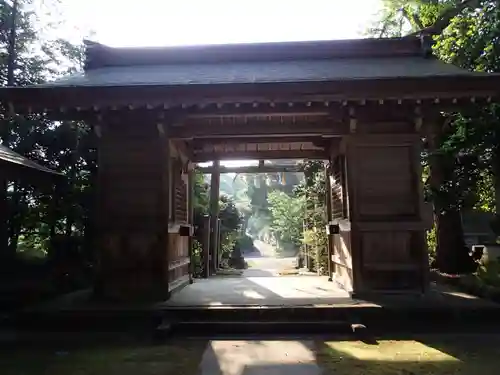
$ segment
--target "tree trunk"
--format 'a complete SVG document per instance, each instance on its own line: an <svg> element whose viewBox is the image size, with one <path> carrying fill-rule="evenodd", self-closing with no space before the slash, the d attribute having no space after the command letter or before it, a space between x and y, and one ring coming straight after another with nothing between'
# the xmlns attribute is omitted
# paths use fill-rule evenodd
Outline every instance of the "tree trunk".
<svg viewBox="0 0 500 375"><path fill-rule="evenodd" d="M442 272L453 274L467 273L473 271L473 264L464 240L461 217L459 210L448 210L435 214L437 239L436 264L437 268Z"/></svg>
<svg viewBox="0 0 500 375"><path fill-rule="evenodd" d="M500 145L497 144L493 151L494 155L493 156L493 180L495 192L494 198L495 200L495 211L498 216L500 213Z"/></svg>
<svg viewBox="0 0 500 375"><path fill-rule="evenodd" d="M23 218L20 217L20 211L21 195L18 184L14 183L13 191L12 196L12 202L11 200L12 207L9 211L10 222L9 229L9 237L10 241L9 243L8 250L9 256L15 256L17 251L19 236L21 229L21 223L23 222Z"/></svg>
<svg viewBox="0 0 500 375"><path fill-rule="evenodd" d="M12 212L9 210L8 193L8 181L3 175L0 179L0 249L2 257L9 258L17 252L17 235L14 250L12 253L12 246L9 246L9 216ZM14 75L16 60L16 42L17 36L16 24L18 9L18 0L13 0L8 33L7 60L7 86L14 86L15 80ZM4 145L8 144L7 140L9 132L7 131L3 140Z"/></svg>
<svg viewBox="0 0 500 375"><path fill-rule="evenodd" d="M465 244L461 217L460 212L456 207L456 197L452 196L452 193L442 188L446 182L453 179L453 175L454 159L447 155L443 155L439 150L443 136L443 128L441 120L431 124L431 128L428 135L429 167L429 181L433 196L434 216L436 227L436 237L437 241L436 254L436 266L440 271L452 274L470 272L473 268L473 263Z"/></svg>
<svg viewBox="0 0 500 375"><path fill-rule="evenodd" d="M0 180L0 258L4 258L8 256L8 244L9 240L8 231L8 222L9 210L7 188L8 185L6 179L2 177Z"/></svg>

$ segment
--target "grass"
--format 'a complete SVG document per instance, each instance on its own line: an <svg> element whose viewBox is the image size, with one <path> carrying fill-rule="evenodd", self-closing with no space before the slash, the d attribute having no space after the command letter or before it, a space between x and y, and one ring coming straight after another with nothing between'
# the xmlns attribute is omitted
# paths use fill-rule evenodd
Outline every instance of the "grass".
<svg viewBox="0 0 500 375"><path fill-rule="evenodd" d="M316 352L318 364L325 369L325 374L346 375L453 375L487 375L500 373L500 338L489 339L484 337L472 338L465 336L445 339L437 338L422 340L381 340L373 344L356 341L316 342Z"/></svg>
<svg viewBox="0 0 500 375"><path fill-rule="evenodd" d="M193 375L197 374L202 355L206 345L204 341L177 341L171 343L158 345L146 344L138 344L85 345L77 347L64 345L42 345L26 347L12 346L0 348L0 371L2 375L153 375L177 374L188 375Z"/></svg>

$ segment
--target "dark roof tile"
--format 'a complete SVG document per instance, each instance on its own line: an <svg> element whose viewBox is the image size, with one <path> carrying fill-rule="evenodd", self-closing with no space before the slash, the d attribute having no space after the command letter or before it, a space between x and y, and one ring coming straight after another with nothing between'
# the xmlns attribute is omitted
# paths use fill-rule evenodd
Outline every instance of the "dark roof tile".
<svg viewBox="0 0 500 375"><path fill-rule="evenodd" d="M168 86L206 84L224 84L297 82L327 81L386 78L444 76L466 76L475 74L433 58L411 57L391 58L357 58L298 60L211 63L171 64L144 66L126 66L104 67L73 75L40 86L56 87L91 86L134 86L163 85Z"/></svg>

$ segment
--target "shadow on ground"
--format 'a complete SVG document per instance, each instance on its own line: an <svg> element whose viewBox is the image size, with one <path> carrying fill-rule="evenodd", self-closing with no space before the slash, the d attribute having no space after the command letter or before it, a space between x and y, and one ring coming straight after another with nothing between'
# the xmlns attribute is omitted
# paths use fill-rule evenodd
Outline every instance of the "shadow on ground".
<svg viewBox="0 0 500 375"><path fill-rule="evenodd" d="M50 339L48 334L47 340L33 342L8 342L0 345L0 365L2 375L133 375L137 374L146 375L180 374L187 375L196 375L206 346L207 340L177 340L173 342L153 343L150 338L141 340L123 336L105 340L101 337L88 338L77 340L68 332L66 338Z"/></svg>

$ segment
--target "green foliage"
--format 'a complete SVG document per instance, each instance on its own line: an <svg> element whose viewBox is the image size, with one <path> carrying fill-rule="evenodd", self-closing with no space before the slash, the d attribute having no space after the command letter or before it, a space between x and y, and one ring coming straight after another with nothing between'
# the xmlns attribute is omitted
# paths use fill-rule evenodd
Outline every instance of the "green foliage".
<svg viewBox="0 0 500 375"><path fill-rule="evenodd" d="M491 260L486 263L481 263L478 267L476 274L477 278L484 284L488 286L492 286L498 288L500 287L500 262L498 261Z"/></svg>
<svg viewBox="0 0 500 375"><path fill-rule="evenodd" d="M0 108L0 136L2 144L39 163L63 173L66 177L56 186L35 187L22 181L9 181L7 186L0 186L6 198L8 209L8 220L5 231L1 231L0 237L1 277L11 278L6 283L14 283L18 277L28 284L32 278L38 289L58 293L89 285L91 279L92 261L92 227L89 219L92 215L94 178L97 170L95 146L93 135L88 124L73 122L54 123L42 115L11 116L7 108ZM43 10L57 11L57 1L46 1L43 6L34 7L31 0L19 0L17 9L13 9L14 2L0 2L0 83L3 87L8 84L16 86L38 84L57 75L81 69L83 53L82 45L74 45L60 38L50 39L45 31L53 28L52 15L38 14Z"/></svg>
<svg viewBox="0 0 500 375"><path fill-rule="evenodd" d="M237 239L237 247L238 245L240 249L245 250L253 249L254 246L252 238L246 234L241 234Z"/></svg>
<svg viewBox="0 0 500 375"><path fill-rule="evenodd" d="M203 273L202 254L202 246L200 242L198 240L194 239L192 243L192 256L191 260L193 269L193 276L196 277L201 277Z"/></svg>
<svg viewBox="0 0 500 375"><path fill-rule="evenodd" d="M234 248L240 232L242 220L239 210L237 208L233 199L225 195L219 196L219 217L221 221L220 234L220 246L222 258L227 260ZM194 216L195 226L201 227L203 216L209 214L210 189L209 184L206 183L203 174L198 171L195 173L194 200ZM195 265L195 276L199 276L203 271L201 257L202 251L200 241L193 241L193 262Z"/></svg>
<svg viewBox="0 0 500 375"><path fill-rule="evenodd" d="M443 222L437 226L439 232L429 238L430 242L436 241L431 238L440 238L436 253L439 267L458 262L451 261L461 256L465 261L459 240L462 230L457 216L460 210L473 208L488 211L498 210L500 201L496 202L494 191L500 189L500 133L498 129L500 111L497 105L478 104L465 106L456 112L442 112L442 129L431 148L429 139L425 139L426 150L422 159L424 170L430 178L425 178L426 198L434 204L437 220ZM500 72L500 9L496 0L416 0L412 1L392 0L385 0L382 12L369 32L374 36L399 36L424 29L435 35L434 54L442 60L472 71L489 72Z"/></svg>
<svg viewBox="0 0 500 375"><path fill-rule="evenodd" d="M221 196L220 199L219 204L221 224L221 234L220 232L222 257L227 258L229 257L236 243L238 237L241 224L241 216L235 205L234 201L230 198L226 196Z"/></svg>
<svg viewBox="0 0 500 375"><path fill-rule="evenodd" d="M306 161L303 166L305 178L304 182L298 186L295 192L298 196L303 198L305 202L305 224L307 229L304 232L303 242L308 254L312 257L313 263L312 270L319 271L323 274L326 274L328 267L328 241L326 233L326 214L325 197L326 191L324 171L324 163L321 161Z"/></svg>
<svg viewBox="0 0 500 375"><path fill-rule="evenodd" d="M434 224L432 228L433 229L429 230L426 234L428 251L429 257L429 265L433 268L435 267L436 255L437 243L436 232L436 228Z"/></svg>
<svg viewBox="0 0 500 375"><path fill-rule="evenodd" d="M269 199L271 218L271 225L272 231L276 238L279 244L279 248L286 248L292 250L295 248L300 246L302 237L303 225L303 221L305 213L305 197L292 197L281 191L275 191L270 193L268 199Z"/></svg>

